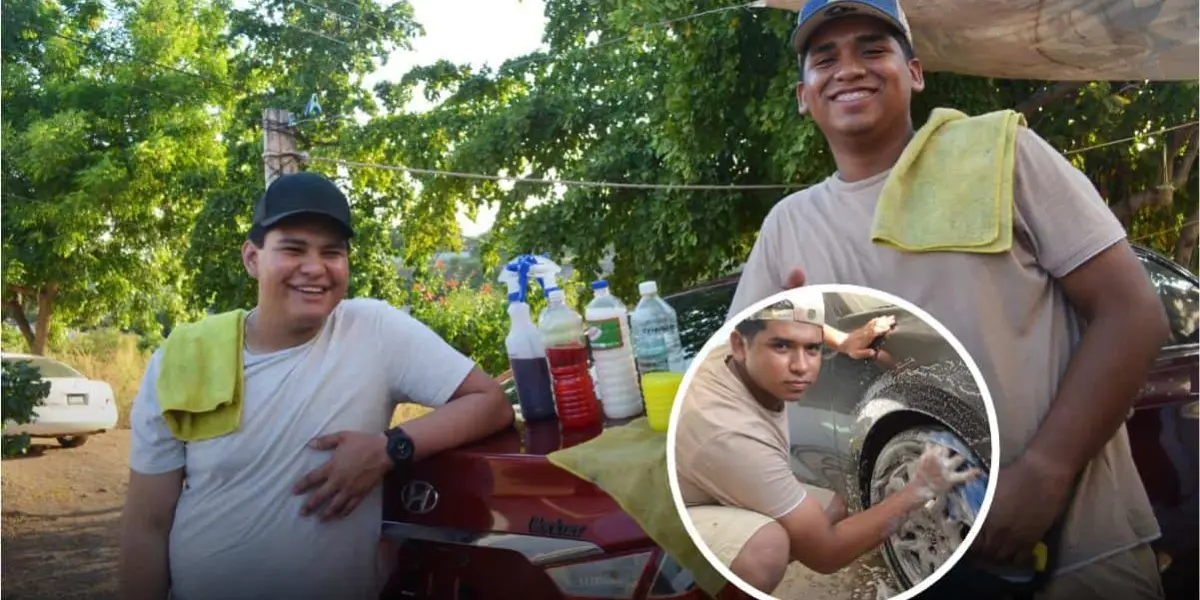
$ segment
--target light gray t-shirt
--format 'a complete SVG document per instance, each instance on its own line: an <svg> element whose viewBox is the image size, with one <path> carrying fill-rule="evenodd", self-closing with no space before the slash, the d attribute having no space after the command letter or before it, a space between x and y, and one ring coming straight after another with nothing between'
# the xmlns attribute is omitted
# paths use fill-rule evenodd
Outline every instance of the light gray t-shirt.
<svg viewBox="0 0 1200 600"><path fill-rule="evenodd" d="M155 391L161 352L153 355L132 410L131 469L152 476L185 467L186 477L170 536L169 553L173 600L231 600L376 598L380 584L377 553L380 536L382 488L376 487L349 517L323 523L315 516L299 516L305 497L292 494L291 488L299 479L328 460L332 452L311 450L305 445L315 437L344 430L380 432L387 428L397 402L410 401L434 408L446 402L474 367L474 363L443 341L437 334L402 311L375 299L352 299L341 302L316 338L298 347L265 354L245 353L244 403L241 429L228 435L186 444L171 436L162 415Z"/></svg>
<svg viewBox="0 0 1200 600"><path fill-rule="evenodd" d="M992 254L949 252L907 253L870 241L874 211L888 172L849 184L835 177L783 199L768 214L741 277L729 314L733 316L749 305L782 290L792 267L804 269L808 284L850 284L874 288L901 297L926 310L954 334L977 363L993 399L998 421L1001 467L1020 457L1051 407L1061 379L1082 336L1083 324L1057 281L1124 238L1124 230L1086 177L1035 133L1022 127L1017 136L1014 186L1013 247L1008 253ZM1160 530L1132 457L1127 433L1123 425L1086 469L1065 530L1060 573L1158 537Z"/></svg>

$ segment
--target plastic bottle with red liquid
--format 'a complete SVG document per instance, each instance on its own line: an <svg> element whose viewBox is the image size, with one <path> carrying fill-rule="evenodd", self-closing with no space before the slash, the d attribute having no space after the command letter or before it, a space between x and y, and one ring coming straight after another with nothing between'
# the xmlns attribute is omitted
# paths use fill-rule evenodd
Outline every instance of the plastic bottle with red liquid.
<svg viewBox="0 0 1200 600"><path fill-rule="evenodd" d="M566 304L563 290L551 287L547 290L548 306L539 314L538 327L546 348L546 354L550 365L551 377L558 419L563 429L581 429L595 426L602 421L601 409L596 397L594 384L589 371L588 346L584 332L582 316Z"/></svg>

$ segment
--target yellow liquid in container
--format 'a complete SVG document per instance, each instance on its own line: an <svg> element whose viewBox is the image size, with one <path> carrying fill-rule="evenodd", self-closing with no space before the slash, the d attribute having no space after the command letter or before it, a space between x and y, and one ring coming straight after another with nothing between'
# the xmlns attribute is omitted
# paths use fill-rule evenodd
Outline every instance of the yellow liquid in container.
<svg viewBox="0 0 1200 600"><path fill-rule="evenodd" d="M653 372L642 375L641 383L647 419L650 427L656 431L667 432L671 412L675 398L683 377L682 373L668 372Z"/></svg>

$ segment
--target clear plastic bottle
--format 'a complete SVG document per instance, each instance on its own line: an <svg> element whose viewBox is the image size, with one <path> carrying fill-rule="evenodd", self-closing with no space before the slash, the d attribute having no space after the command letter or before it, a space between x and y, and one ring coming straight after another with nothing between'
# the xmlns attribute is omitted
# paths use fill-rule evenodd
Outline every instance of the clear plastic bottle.
<svg viewBox="0 0 1200 600"><path fill-rule="evenodd" d="M596 381L604 414L610 419L623 419L639 415L643 410L643 403L634 359L626 307L619 299L610 293L607 281L601 280L591 284L595 297L586 307L585 314L596 373Z"/></svg>
<svg viewBox="0 0 1200 600"><path fill-rule="evenodd" d="M566 304L562 289L553 288L547 291L548 304L538 317L538 327L546 348L559 423L565 429L576 429L590 427L602 421L601 410L596 398L594 384L590 373L587 340L585 335L582 316Z"/></svg>
<svg viewBox="0 0 1200 600"><path fill-rule="evenodd" d="M521 300L519 293L510 294L508 311L511 321L511 326L505 341L510 366L517 389L522 418L526 421L537 421L555 417L555 407L550 378L549 367L544 345L537 327L533 323L529 305Z"/></svg>
<svg viewBox="0 0 1200 600"><path fill-rule="evenodd" d="M678 319L675 310L659 296L656 281L647 281L639 284L640 300L634 311L630 314L631 328L637 367L640 374L662 371L682 373L685 369L685 364L678 327Z"/></svg>

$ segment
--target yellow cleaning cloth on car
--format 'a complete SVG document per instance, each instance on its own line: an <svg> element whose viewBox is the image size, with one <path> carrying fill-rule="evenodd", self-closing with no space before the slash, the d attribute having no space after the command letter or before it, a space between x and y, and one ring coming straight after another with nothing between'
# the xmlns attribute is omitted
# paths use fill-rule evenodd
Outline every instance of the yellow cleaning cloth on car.
<svg viewBox="0 0 1200 600"><path fill-rule="evenodd" d="M245 311L236 310L207 317L196 323L181 325L174 329L164 344L156 389L162 413L171 432L178 439L188 442L218 437L236 431L240 425L243 403L243 339Z"/></svg>
<svg viewBox="0 0 1200 600"><path fill-rule="evenodd" d="M625 425L607 429L594 440L546 455L552 464L596 485L615 500L661 548L692 573L698 586L711 596L715 596L728 582L710 565L692 541L675 506L668 482L666 446L666 434L651 429L644 416Z"/></svg>
<svg viewBox="0 0 1200 600"><path fill-rule="evenodd" d="M1011 249L1015 147L1018 128L1026 124L1023 115L1011 110L1003 110L972 117L953 109L937 108L907 146L885 181L875 213L872 229L872 241L910 252L947 251L982 253L1000 253Z"/></svg>

